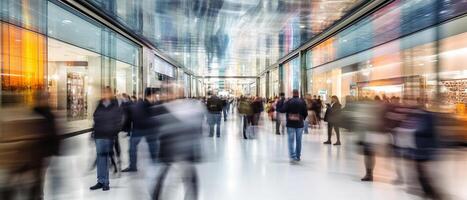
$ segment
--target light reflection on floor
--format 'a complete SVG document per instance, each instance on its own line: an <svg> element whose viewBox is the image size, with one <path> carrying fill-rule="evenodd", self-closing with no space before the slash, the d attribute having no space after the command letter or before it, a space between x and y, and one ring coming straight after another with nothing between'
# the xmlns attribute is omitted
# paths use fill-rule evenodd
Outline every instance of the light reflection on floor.
<svg viewBox="0 0 467 200"><path fill-rule="evenodd" d="M343 133L343 146L327 146L322 144L326 133L324 129L313 129L309 135L304 136L302 155L302 162L298 165L290 165L287 155L287 141L284 135L277 136L273 134L272 124L266 120L263 124L256 140L245 140L241 138L239 120L235 117L229 119L222 127L222 137L217 139L204 137L202 142L205 154L204 162L197 166L200 179L200 200L250 200L266 199L270 200L329 199L421 199L416 196L407 193L404 185L396 185L390 184L394 177L394 164L390 158L377 158L377 164L375 174L376 183L363 183L359 181L364 172L362 157L358 152L358 148L355 144L356 136L350 133ZM90 200L95 199L123 200L132 199L148 199L159 166L149 165L147 147L144 141L140 144L139 155L139 172L132 174L122 174L112 175L110 182L111 190L107 192L99 191L89 191L88 187L96 183L95 172L89 170L94 154L93 144L88 135L81 135L67 140L64 144L66 149L61 157L54 158L47 173L46 192L46 199ZM449 194L457 194L452 199L467 199L467 191L460 188L467 188L467 174L465 170L467 165L467 158L464 151L452 151L443 155L447 161L442 161L438 169L448 178L438 181ZM127 139L122 133L120 140L122 144L123 167L127 166L128 156L128 144Z"/></svg>

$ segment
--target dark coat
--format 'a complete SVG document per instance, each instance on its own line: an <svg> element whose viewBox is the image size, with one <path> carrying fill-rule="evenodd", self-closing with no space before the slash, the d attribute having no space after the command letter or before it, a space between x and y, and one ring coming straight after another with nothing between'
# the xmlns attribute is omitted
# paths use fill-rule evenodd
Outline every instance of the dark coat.
<svg viewBox="0 0 467 200"><path fill-rule="evenodd" d="M99 103L93 115L94 119L93 132L93 137L97 139L114 139L117 135L122 129L124 116L122 108L119 105L117 100L112 99L109 106L105 107L100 100Z"/></svg>
<svg viewBox="0 0 467 200"><path fill-rule="evenodd" d="M156 120L154 118L157 114L154 108L155 104L153 104L146 100L140 100L132 105L129 110L130 111L130 115L131 121L133 125L133 131L132 135L136 136L134 135L143 136L141 135L137 135L141 133L141 131L146 132L146 130L154 130L157 126Z"/></svg>
<svg viewBox="0 0 467 200"><path fill-rule="evenodd" d="M419 160L423 161L430 160L434 159L435 153L438 146L438 140L436 132L435 123L435 117L433 113L428 112L420 110L420 112L412 114L417 118L417 122L416 129L414 137L415 141L415 148L413 153L413 157L415 160Z"/></svg>
<svg viewBox="0 0 467 200"><path fill-rule="evenodd" d="M308 114L306 104L304 100L297 97L295 97L291 99L284 103L283 111L286 113L286 126L292 128L303 128L304 126L304 120L307 116ZM298 115L300 119L296 120L292 119L292 116L296 116Z"/></svg>
<svg viewBox="0 0 467 200"><path fill-rule="evenodd" d="M341 104L339 103L335 103L330 107L328 107L325 113L324 120L325 121L332 124L337 124L339 120L341 111Z"/></svg>
<svg viewBox="0 0 467 200"><path fill-rule="evenodd" d="M214 113L220 113L222 110L224 106L224 101L218 97L216 96L211 96L207 101L207 108L209 112Z"/></svg>

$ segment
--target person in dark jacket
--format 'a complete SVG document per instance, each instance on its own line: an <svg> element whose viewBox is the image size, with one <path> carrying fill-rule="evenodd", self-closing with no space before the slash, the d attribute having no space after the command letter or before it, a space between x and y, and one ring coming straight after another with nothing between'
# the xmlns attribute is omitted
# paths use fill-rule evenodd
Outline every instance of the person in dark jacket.
<svg viewBox="0 0 467 200"><path fill-rule="evenodd" d="M331 99L331 103L329 104L325 114L324 120L329 123L328 124L328 137L327 141L324 142L324 144L331 144L332 129L333 130L334 129L337 139L336 143L333 144L336 145L341 145L340 138L340 132L338 124L340 122L338 122L341 110L341 105L337 96L332 96Z"/></svg>
<svg viewBox="0 0 467 200"><path fill-rule="evenodd" d="M212 95L208 98L207 103L207 109L209 112L207 116L207 120L210 128L209 137L213 137L214 135L214 126L216 126L216 133L217 137L220 137L220 131L221 115L224 105L223 101L216 95L211 93L207 95Z"/></svg>
<svg viewBox="0 0 467 200"><path fill-rule="evenodd" d="M303 99L299 98L299 94L298 90L293 90L293 98L289 99L284 105L283 111L286 113L286 123L288 135L288 146L290 158L293 162L300 161L302 140L302 136L304 124L304 120L308 115L305 101Z"/></svg>
<svg viewBox="0 0 467 200"><path fill-rule="evenodd" d="M159 114L156 118L161 124L159 131L160 151L159 156L159 160L162 164L158 174L156 184L152 195L152 199L161 199L163 188L167 181L166 177L170 169L176 170L182 174L182 180L185 191L185 199L197 199L198 195L198 179L196 169L194 164L200 161L202 157L201 153L200 142L202 135L202 122L205 112L205 108L201 101L185 99L179 99L159 105L155 108ZM178 167L171 168L174 164Z"/></svg>
<svg viewBox="0 0 467 200"><path fill-rule="evenodd" d="M140 100L135 103L130 107L129 112L129 117L131 120L132 128L130 138L129 156L130 162L129 167L121 171L124 172L137 172L137 154L138 146L142 139L146 137L146 141L148 144L148 148L152 161L155 162L157 158L157 154L158 148L156 130L158 125L154 118L157 114L153 108L160 103L156 99L158 91L156 88L145 88L145 96L144 100Z"/></svg>
<svg viewBox="0 0 467 200"><path fill-rule="evenodd" d="M97 182L99 183L89 188L92 190L102 189L105 191L109 190L109 160L112 150L114 140L117 135L121 130L123 123L123 111L119 105L117 100L114 98L112 90L110 87L105 87L102 100L100 100L98 105L93 115L94 119L93 132L93 136L95 140L96 145L97 161Z"/></svg>
<svg viewBox="0 0 467 200"><path fill-rule="evenodd" d="M276 121L275 125L276 129L276 134L279 135L281 134L280 128L282 124L282 132L283 134L285 129L284 122L285 122L284 118L283 106L285 102L285 95L284 93L280 93L279 98L275 103L276 117Z"/></svg>
<svg viewBox="0 0 467 200"><path fill-rule="evenodd" d="M261 113L264 109L263 108L263 103L261 98L259 97L253 97L251 105L253 114L250 117L250 119L252 127L252 133L251 137L253 138L256 137L257 129L258 127L261 114Z"/></svg>

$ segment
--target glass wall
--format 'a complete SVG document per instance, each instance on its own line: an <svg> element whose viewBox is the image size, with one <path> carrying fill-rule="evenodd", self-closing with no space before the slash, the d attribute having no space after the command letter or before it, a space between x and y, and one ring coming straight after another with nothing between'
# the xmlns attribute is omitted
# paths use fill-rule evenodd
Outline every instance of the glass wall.
<svg viewBox="0 0 467 200"><path fill-rule="evenodd" d="M376 96L405 97L426 99L428 107L432 106L436 97L436 89L437 81L440 80L442 106L448 111L466 113L459 107L465 107L467 101L465 93L467 78L466 68L461 63L466 63L465 56L467 43L463 42L467 39L467 17L462 17L446 21L451 17L464 14L467 3L463 1L406 1L395 1L333 37L312 48L307 54L307 60L312 61L307 67L308 84L313 94L319 94L327 101L331 95L336 95L343 100L346 95L355 96L361 98L367 97L372 98ZM435 3L441 3L439 20L445 22L438 26L432 26L437 23L434 15ZM436 56L436 48L438 44L440 53ZM436 65L438 61L440 68L437 72ZM440 39L436 37L438 30Z"/></svg>
<svg viewBox="0 0 467 200"><path fill-rule="evenodd" d="M277 68L273 69L270 72L269 79L270 77L269 85L268 89L270 89L269 95L272 97L279 96L279 69Z"/></svg>
<svg viewBox="0 0 467 200"><path fill-rule="evenodd" d="M266 74L264 74L264 75L260 77L260 82L259 80L260 86L260 91L259 96L264 98L265 96L266 98Z"/></svg>
<svg viewBox="0 0 467 200"><path fill-rule="evenodd" d="M112 87L117 94L139 95L141 91L140 62L140 47L127 39L99 23L79 13L70 10L63 5L43 0L14 0L1 1L0 43L1 67L1 107L7 106L11 103L32 104L32 95L35 91L45 89L50 93L50 103L59 116L64 116L63 121L67 132L79 130L91 127L92 114L101 95L101 89L106 86Z"/></svg>
<svg viewBox="0 0 467 200"><path fill-rule="evenodd" d="M285 94L286 98L291 97L292 97L292 91L295 89L300 90L301 79L300 70L300 62L299 58L295 58L282 65L282 77L283 91Z"/></svg>

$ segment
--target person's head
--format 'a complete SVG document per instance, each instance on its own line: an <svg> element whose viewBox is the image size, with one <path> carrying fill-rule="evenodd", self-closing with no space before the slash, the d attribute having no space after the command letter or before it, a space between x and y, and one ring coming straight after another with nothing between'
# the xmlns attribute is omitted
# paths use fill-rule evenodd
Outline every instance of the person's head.
<svg viewBox="0 0 467 200"><path fill-rule="evenodd" d="M374 98L375 101L381 101L381 100L380 96L376 95Z"/></svg>
<svg viewBox="0 0 467 200"><path fill-rule="evenodd" d="M280 98L284 98L285 97L285 93L282 92L279 94Z"/></svg>
<svg viewBox="0 0 467 200"><path fill-rule="evenodd" d="M316 99L318 97L315 95L313 95L313 99Z"/></svg>
<svg viewBox="0 0 467 200"><path fill-rule="evenodd" d="M293 97L299 97L299 91L296 89L295 88L292 92Z"/></svg>
<svg viewBox="0 0 467 200"><path fill-rule="evenodd" d="M337 96L336 95L332 95L334 96L331 96L331 103L339 103L339 100Z"/></svg>
<svg viewBox="0 0 467 200"><path fill-rule="evenodd" d="M103 92L102 99L107 100L109 100L113 98L114 97L113 92L110 86L106 86L103 90Z"/></svg>
<svg viewBox="0 0 467 200"><path fill-rule="evenodd" d="M320 94L319 96L318 94L317 99L320 100L321 98Z"/></svg>

